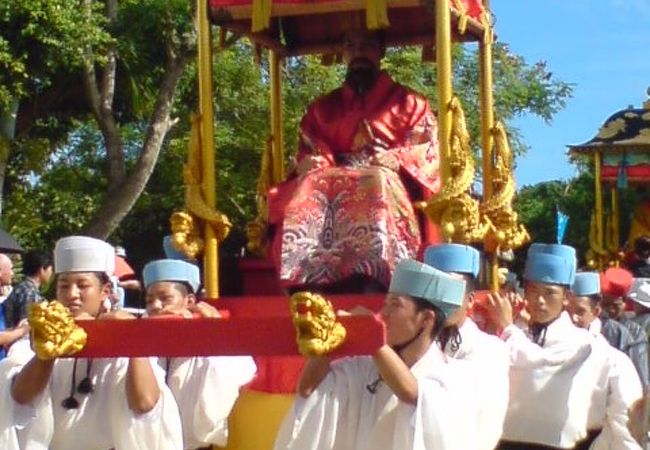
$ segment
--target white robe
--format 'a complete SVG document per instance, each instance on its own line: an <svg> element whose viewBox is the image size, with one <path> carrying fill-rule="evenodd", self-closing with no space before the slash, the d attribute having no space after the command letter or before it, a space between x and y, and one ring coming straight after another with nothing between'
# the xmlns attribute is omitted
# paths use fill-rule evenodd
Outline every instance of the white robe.
<svg viewBox="0 0 650 450"><path fill-rule="evenodd" d="M418 397L416 406L401 402L383 382L376 383L376 390L373 394L369 388L379 377L372 357L359 357L347 358L333 362L329 373L314 392L307 398L298 397L281 426L274 446L274 450L454 450L475 448L476 428L467 425L476 423L476 409L468 394L467 363L447 358L434 343L427 352L410 370L418 381Z"/></svg>
<svg viewBox="0 0 650 450"><path fill-rule="evenodd" d="M80 408L67 410L61 406L62 401L70 396L74 358L56 359L49 383L44 391L28 405L21 405L15 402L11 394L11 380L34 355L28 338L13 344L7 358L0 362L0 398L4 407L0 418L0 448L4 450L69 450L73 449L96 450L167 450L182 449L182 433L178 408L171 392L164 383L164 373L154 361L152 365L161 391L160 399L152 410L142 415L135 415L128 406L125 386L128 358L103 358L93 359L90 374L94 389L91 394L74 393ZM86 376L87 359L78 359L76 374L76 385Z"/></svg>
<svg viewBox="0 0 650 450"><path fill-rule="evenodd" d="M611 346L600 333L600 327L597 325L590 329L596 340L596 345L600 345L608 355L609 370L607 383L604 389L598 389L595 393L589 416L588 429L602 428L601 432L592 444L589 450L641 450L640 446L631 435L627 426L628 416L628 410L634 401L642 397L643 391L640 379L634 365L627 355Z"/></svg>
<svg viewBox="0 0 650 450"><path fill-rule="evenodd" d="M474 362L478 370L474 370L468 375L474 377L473 388L477 396L478 420L478 429L477 442L479 450L491 450L495 448L502 435L503 425L508 405L509 389L509 371L510 365L508 349L504 342L495 336L482 332L470 318L466 318L459 330L461 341L460 347L454 352L448 343L445 353L456 359Z"/></svg>
<svg viewBox="0 0 650 450"><path fill-rule="evenodd" d="M180 412L183 429L184 449L191 449L213 445L226 446L228 436L228 416L239 394L240 387L252 380L257 368L251 357L194 357L192 358L172 358L171 360L161 359L161 362L169 361L169 372L167 376L167 382L177 402Z"/></svg>
<svg viewBox="0 0 650 450"><path fill-rule="evenodd" d="M527 442L562 448L570 448L587 435L588 415L595 391L606 388L609 367L607 355L587 331L574 326L567 313L563 312L560 317L548 326L543 347L532 342L521 329L511 324L503 331L502 337L510 347L511 364L510 375L510 397L502 439L517 442Z"/></svg>

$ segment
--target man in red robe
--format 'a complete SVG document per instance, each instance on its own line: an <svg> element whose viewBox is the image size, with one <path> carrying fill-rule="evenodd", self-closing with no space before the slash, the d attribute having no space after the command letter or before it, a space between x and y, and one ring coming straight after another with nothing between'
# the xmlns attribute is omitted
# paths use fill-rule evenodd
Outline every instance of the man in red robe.
<svg viewBox="0 0 650 450"><path fill-rule="evenodd" d="M380 61L385 52L383 35L362 30L347 33L342 48L343 59L349 67L344 85L311 103L300 125L300 143L296 159L296 168L285 182L272 188L269 193L269 223L276 226L272 251L283 287L315 287L337 283L355 276L364 276L387 287L398 260L416 258L422 245L434 240L431 224L417 215L411 202L424 199L440 189L439 164L436 120L425 97L393 81L387 73L380 70Z"/></svg>

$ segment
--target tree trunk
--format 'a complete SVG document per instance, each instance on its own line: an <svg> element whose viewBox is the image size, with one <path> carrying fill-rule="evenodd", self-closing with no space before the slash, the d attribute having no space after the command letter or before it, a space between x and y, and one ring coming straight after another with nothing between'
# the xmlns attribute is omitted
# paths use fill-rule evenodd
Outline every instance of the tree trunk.
<svg viewBox="0 0 650 450"><path fill-rule="evenodd" d="M121 184L107 193L95 216L85 229L85 234L99 238L106 239L118 226L131 209L143 191L154 169L163 143L167 133L172 125L170 117L174 96L178 83L189 60L189 55L172 60L168 65L162 80L160 89L147 131L140 156L134 168Z"/></svg>
<svg viewBox="0 0 650 450"><path fill-rule="evenodd" d="M17 115L19 104L19 100L13 100L7 110L0 110L0 218L2 215L4 188L4 184L7 166L10 154L11 142L15 136L15 131Z"/></svg>

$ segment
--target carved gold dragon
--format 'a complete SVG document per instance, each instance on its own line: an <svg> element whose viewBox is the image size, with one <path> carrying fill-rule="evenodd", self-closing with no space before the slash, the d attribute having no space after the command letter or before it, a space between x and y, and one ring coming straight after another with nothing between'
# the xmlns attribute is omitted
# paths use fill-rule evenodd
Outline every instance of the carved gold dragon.
<svg viewBox="0 0 650 450"><path fill-rule="evenodd" d="M226 238L232 228L232 224L226 215L208 205L203 194L202 183L201 158L200 118L196 115L191 115L191 130L187 161L183 168L183 175L185 190L185 210L174 212L170 219L172 235L172 246L194 260L203 251L204 243L201 237L203 226L209 226L213 229L216 239L220 242Z"/></svg>
<svg viewBox="0 0 650 450"><path fill-rule="evenodd" d="M492 225L486 236L485 247L487 252L505 251L515 249L527 242L530 237L524 226L518 222L518 215L512 208L512 203L516 190L513 174L512 155L505 128L501 122L497 122L491 130L495 145L495 161L492 173L491 180L485 180L492 183L492 196L481 205L481 212L488 218Z"/></svg>
<svg viewBox="0 0 650 450"><path fill-rule="evenodd" d="M586 254L586 263L589 268L593 269L602 270L609 266L617 266L624 258L624 254L620 249L616 237L618 234L617 219L611 211L607 216L604 237L605 242L603 243L598 235L596 216L597 212L593 211L591 218L589 232L589 249Z"/></svg>
<svg viewBox="0 0 650 450"><path fill-rule="evenodd" d="M336 315L330 302L319 294L307 292L297 292L290 297L290 311L297 334L297 342L300 353L304 356L322 356L330 353L340 346L346 339L346 330L341 323L337 321Z"/></svg>
<svg viewBox="0 0 650 450"><path fill-rule="evenodd" d="M35 303L29 306L28 315L28 322L30 326L33 347L37 357L41 360L49 360L59 357L72 355L83 349L87 340L86 332L76 324L73 317L68 308L57 301Z"/></svg>
<svg viewBox="0 0 650 450"><path fill-rule="evenodd" d="M439 224L445 240L463 243L470 243L482 240L490 227L490 223L480 213L478 201L470 196L474 175L475 167L464 115L461 104L457 97L454 97L450 103L450 108L452 115L451 152L449 164L450 168L450 178L444 181L442 191L425 203L418 203L417 206L423 209L433 222Z"/></svg>
<svg viewBox="0 0 650 450"><path fill-rule="evenodd" d="M257 184L256 191L256 197L257 215L255 219L247 223L246 227L247 245L247 249L250 254L259 257L264 257L267 249L265 235L266 237L268 210L266 198L267 193L273 183L273 176L272 153L273 138L271 135L267 140L262 156L260 166L260 173Z"/></svg>

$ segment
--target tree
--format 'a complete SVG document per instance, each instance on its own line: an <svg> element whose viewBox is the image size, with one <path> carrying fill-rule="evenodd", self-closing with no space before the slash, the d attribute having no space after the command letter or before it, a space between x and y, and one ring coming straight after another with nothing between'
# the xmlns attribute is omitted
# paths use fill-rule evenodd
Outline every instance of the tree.
<svg viewBox="0 0 650 450"><path fill-rule="evenodd" d="M11 150L26 153L31 160L44 161L49 150L49 145L61 138L63 125L54 114L43 120L45 116L35 119L19 122L19 108L29 100L39 99L41 105L51 103L57 95L47 96L45 92L55 93L59 92L61 78L70 78L82 64L82 49L92 47L101 50L110 38L103 28L102 16L96 13L98 4L93 5L90 13L82 11L75 2L64 0L25 0L1 2L0 7L0 213L5 174ZM33 112L37 107L32 103L28 111ZM48 133L42 133L43 129L47 129Z"/></svg>
<svg viewBox="0 0 650 450"><path fill-rule="evenodd" d="M95 58L90 47L84 52L82 78L93 116L102 134L108 163L108 189L94 217L85 229L88 234L104 238L110 235L128 213L142 192L152 173L165 138L174 121L171 117L176 89L195 48L195 35L192 23L189 2L157 0L140 1L136 0L126 1L106 0L106 13L109 26L115 30L115 43L107 47L104 64ZM148 119L140 152L134 162L133 168L127 175L126 154L127 150L120 129L120 113L124 112L116 103L115 98L120 57L128 74L152 93L144 101L150 103ZM89 13L92 7L91 0L84 0L82 4ZM157 40L148 39L152 36L161 36L161 45L157 45ZM136 120L143 115L136 109L132 109ZM101 82L96 74L101 71Z"/></svg>
<svg viewBox="0 0 650 450"><path fill-rule="evenodd" d="M137 200L152 172L167 133L175 121L172 116L176 89L187 65L194 53L195 39L190 2L178 0L108 1L84 0L79 4L58 0L33 0L29 2L8 2L11 6L4 5L9 30L18 30L3 40L8 44L0 48L0 61L14 61L12 68L1 82L0 99L8 107L22 115L17 105L21 99L30 100L39 96L38 89L29 89L26 80L38 80L43 91L62 90L67 94L73 93L84 101L75 101L73 107L65 109L64 114L69 123L74 119L85 121L89 116L93 118L102 137L98 152L104 156L100 164L106 167L106 192L96 198L98 205L91 212L92 219L84 225L87 234L105 238L115 229ZM136 148L134 141L126 142L125 132L139 131L141 142ZM32 118L34 124L52 112L52 108L45 108ZM74 125L65 129L67 138ZM56 141L59 150L66 145ZM27 127L27 134L33 132L33 127ZM63 77L63 83L54 83Z"/></svg>

